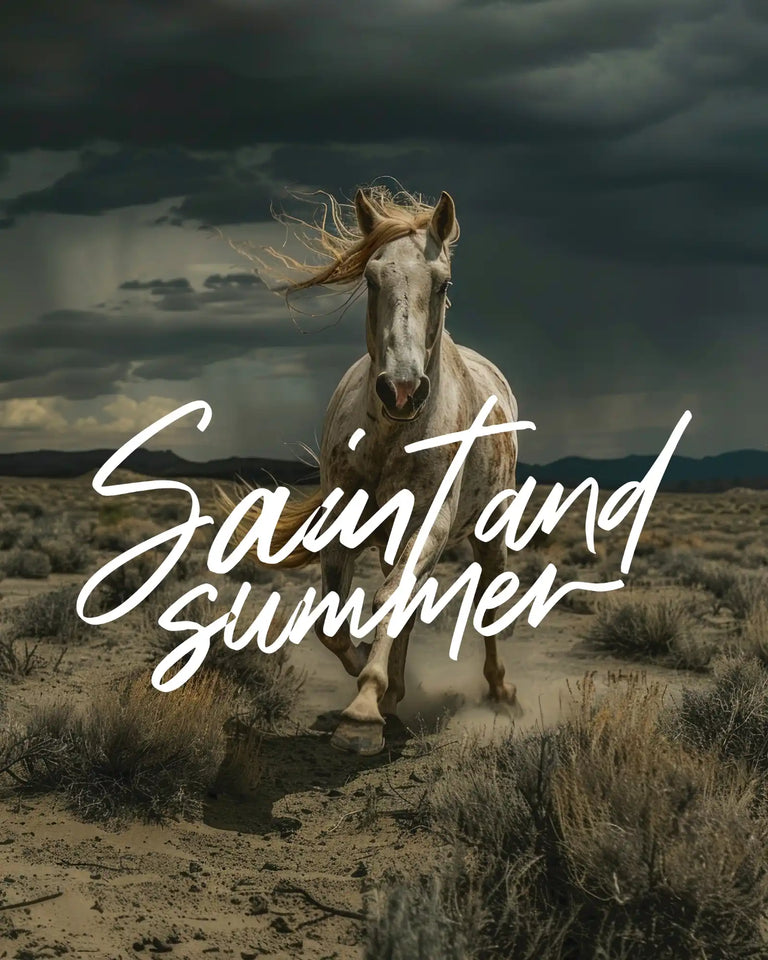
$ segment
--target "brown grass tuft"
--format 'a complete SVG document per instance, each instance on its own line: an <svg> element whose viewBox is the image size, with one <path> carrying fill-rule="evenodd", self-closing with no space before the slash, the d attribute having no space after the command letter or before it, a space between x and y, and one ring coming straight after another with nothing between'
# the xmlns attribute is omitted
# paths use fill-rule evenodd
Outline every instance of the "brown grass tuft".
<svg viewBox="0 0 768 960"><path fill-rule="evenodd" d="M212 788L228 748L225 725L235 712L236 687L230 680L213 673L194 678L178 690L164 695L153 688L147 675L143 673L129 676L98 692L90 705L82 711L62 702L38 708L27 726L22 760L17 763L12 773L28 787L62 792L72 808L85 819L106 819L139 816L149 820L198 814L205 793Z"/></svg>
<svg viewBox="0 0 768 960"><path fill-rule="evenodd" d="M663 691L635 677L614 682L604 699L598 701L592 681L582 683L572 701L570 715L555 728L481 747L466 743L426 789L420 815L432 831L442 836L448 850L463 851L460 866L439 870L440 896L429 898L414 880L402 878L397 896L418 902L430 914L419 921L438 930L449 924L468 947L463 956L495 960L517 957L544 960L605 957L637 960L720 957L738 960L764 955L766 944L761 918L768 906L765 848L766 823L755 814L753 782L737 768L720 766L709 752L702 752L665 733ZM368 943L397 941L392 923L409 913L384 906L375 917ZM416 960L435 957L428 944L415 943L410 955ZM368 957L401 955L369 952Z"/></svg>

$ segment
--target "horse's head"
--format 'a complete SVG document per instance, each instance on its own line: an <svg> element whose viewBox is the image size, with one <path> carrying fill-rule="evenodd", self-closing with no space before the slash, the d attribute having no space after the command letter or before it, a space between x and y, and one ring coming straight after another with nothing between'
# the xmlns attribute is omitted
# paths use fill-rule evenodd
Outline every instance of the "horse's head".
<svg viewBox="0 0 768 960"><path fill-rule="evenodd" d="M425 228L385 243L369 258L364 274L368 285L367 346L374 368L376 392L382 403L385 416L392 421L411 421L419 415L430 393L430 361L443 328L447 292L450 282L450 244L457 234L454 201L444 192ZM379 214L363 193L358 190L355 200L358 222L365 236L377 226Z"/></svg>

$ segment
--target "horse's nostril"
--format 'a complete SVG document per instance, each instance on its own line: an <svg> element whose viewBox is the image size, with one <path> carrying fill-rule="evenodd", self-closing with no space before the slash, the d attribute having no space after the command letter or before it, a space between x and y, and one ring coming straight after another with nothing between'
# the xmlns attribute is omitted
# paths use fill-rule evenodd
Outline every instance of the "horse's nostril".
<svg viewBox="0 0 768 960"><path fill-rule="evenodd" d="M424 402L429 394L430 386L429 378L425 376L412 380L394 380L387 373L382 373L377 377L375 387L377 395L387 409L391 411L400 410L413 410L419 408Z"/></svg>
<svg viewBox="0 0 768 960"><path fill-rule="evenodd" d="M375 386L376 392L379 398L386 407L390 408L394 407L397 399L397 391L394 382L386 373L382 373L377 377Z"/></svg>
<svg viewBox="0 0 768 960"><path fill-rule="evenodd" d="M419 405L426 401L430 391L430 379L424 374L420 379L418 386L413 395L413 400L415 404Z"/></svg>
<svg viewBox="0 0 768 960"><path fill-rule="evenodd" d="M417 380L400 380L393 381L396 393L395 406L398 410L406 406L409 401L413 402L413 398L419 385Z"/></svg>

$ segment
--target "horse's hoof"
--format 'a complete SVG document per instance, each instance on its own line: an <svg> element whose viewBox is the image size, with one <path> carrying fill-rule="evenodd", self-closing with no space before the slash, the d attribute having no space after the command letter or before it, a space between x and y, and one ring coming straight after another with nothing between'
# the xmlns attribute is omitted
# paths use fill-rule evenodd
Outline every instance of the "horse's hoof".
<svg viewBox="0 0 768 960"><path fill-rule="evenodd" d="M516 703L517 699L516 685L503 682L497 682L495 683L489 683L488 698L492 701L498 703L506 703L511 704Z"/></svg>
<svg viewBox="0 0 768 960"><path fill-rule="evenodd" d="M510 684L502 683L501 686L490 691L489 697L493 705L502 709L506 708L510 715L515 718L520 718L524 712L518 701L515 686Z"/></svg>
<svg viewBox="0 0 768 960"><path fill-rule="evenodd" d="M330 741L332 746L341 751L350 752L362 756L371 756L379 753L384 749L383 723L356 721L343 717L333 734Z"/></svg>

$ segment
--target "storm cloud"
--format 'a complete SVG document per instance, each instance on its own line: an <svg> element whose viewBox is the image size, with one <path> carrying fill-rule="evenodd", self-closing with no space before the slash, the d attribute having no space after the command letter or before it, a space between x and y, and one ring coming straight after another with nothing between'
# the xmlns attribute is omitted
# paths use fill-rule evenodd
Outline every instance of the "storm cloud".
<svg viewBox="0 0 768 960"><path fill-rule="evenodd" d="M327 393L339 366L365 349L359 312L307 339L254 273L221 252L191 257L188 234L203 225L221 226L225 238L263 232L273 204L295 210L293 194L321 189L351 198L356 187L382 176L432 198L447 189L455 196L463 234L456 253L449 327L455 338L487 353L508 375L527 415L541 423L531 454L646 452L656 446L685 403L695 406L690 452L718 452L728 445L765 446L758 412L768 400L762 378L744 373L768 348L764 305L768 297L768 11L759 0L385 0L375 5L330 3L320 17L312 0L201 0L103 5L88 1L37 9L12 1L0 44L0 238L25 230L44 244L46 218L65 218L81 231L84 217L127 232L123 244L144 244L150 230L167 237L162 264L139 277L115 265L114 300L102 307L84 300L0 318L1 396L96 397L153 380L195 384L211 369L263 351L303 351L303 376ZM41 183L23 184L11 160L40 150L69 160ZM317 409L298 415L282 393L272 410L294 434L317 428ZM39 249L30 249L30 284Z"/></svg>

